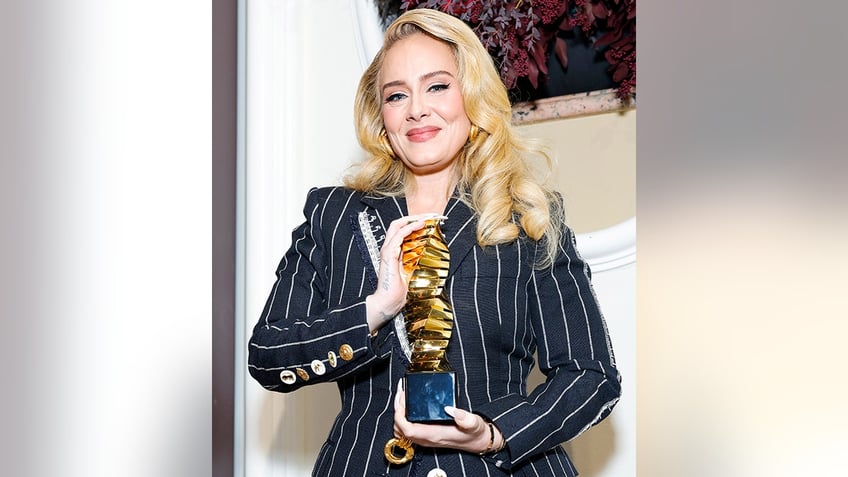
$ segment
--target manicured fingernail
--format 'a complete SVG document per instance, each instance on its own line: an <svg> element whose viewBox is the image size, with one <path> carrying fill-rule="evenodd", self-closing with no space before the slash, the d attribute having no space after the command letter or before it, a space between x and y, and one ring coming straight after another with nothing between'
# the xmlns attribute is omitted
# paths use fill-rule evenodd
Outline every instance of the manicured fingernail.
<svg viewBox="0 0 848 477"><path fill-rule="evenodd" d="M445 413L452 417L454 417L455 412L455 408L451 406L445 406L444 409Z"/></svg>

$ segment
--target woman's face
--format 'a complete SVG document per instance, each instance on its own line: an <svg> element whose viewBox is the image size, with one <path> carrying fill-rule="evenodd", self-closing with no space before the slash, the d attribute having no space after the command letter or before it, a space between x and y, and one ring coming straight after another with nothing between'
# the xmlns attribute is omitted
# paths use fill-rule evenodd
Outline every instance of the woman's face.
<svg viewBox="0 0 848 477"><path fill-rule="evenodd" d="M447 44L423 34L415 34L395 43L386 53L380 73L380 78L383 122L390 142L396 154L412 172L419 175L440 172L450 167L469 136L470 122L465 112L454 54Z"/></svg>

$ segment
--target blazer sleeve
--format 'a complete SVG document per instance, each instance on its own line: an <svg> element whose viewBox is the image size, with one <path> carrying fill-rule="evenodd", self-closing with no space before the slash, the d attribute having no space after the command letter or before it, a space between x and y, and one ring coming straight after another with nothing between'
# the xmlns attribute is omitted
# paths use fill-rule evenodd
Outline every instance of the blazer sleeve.
<svg viewBox="0 0 848 477"><path fill-rule="evenodd" d="M305 221L292 232L292 244L280 262L276 272L276 280L248 343L248 368L251 375L267 389L280 392L291 392L305 385L337 380L367 367L390 352L389 334L381 331L375 338L370 335L366 318L365 297L361 296L332 306L327 306L328 260L330 238L324 231L338 229L323 223L328 211L335 209L329 197L331 189L312 189L308 195L304 209ZM338 216L334 215L328 222L337 222Z"/></svg>
<svg viewBox="0 0 848 477"><path fill-rule="evenodd" d="M547 379L528 395L510 394L475 408L476 412L493 421L505 436L508 446L505 450L490 457L501 466L508 469L518 465L529 457L546 451L577 436L607 416L619 398L621 390L620 381L608 332L591 285L589 268L577 253L573 232L565 227L560 243L558 256L550 268L535 271L529 283L530 308L529 315L538 347L539 367Z"/></svg>

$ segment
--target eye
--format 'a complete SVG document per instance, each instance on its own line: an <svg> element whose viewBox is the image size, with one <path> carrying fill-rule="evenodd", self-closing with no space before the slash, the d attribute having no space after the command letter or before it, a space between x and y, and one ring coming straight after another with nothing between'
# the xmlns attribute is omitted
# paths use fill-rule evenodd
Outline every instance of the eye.
<svg viewBox="0 0 848 477"><path fill-rule="evenodd" d="M434 92L440 92L449 89L450 84L444 83L438 83L430 86L429 91Z"/></svg>
<svg viewBox="0 0 848 477"><path fill-rule="evenodd" d="M406 95L402 93L393 93L385 98L385 102L388 103L392 103L400 101L406 98Z"/></svg>

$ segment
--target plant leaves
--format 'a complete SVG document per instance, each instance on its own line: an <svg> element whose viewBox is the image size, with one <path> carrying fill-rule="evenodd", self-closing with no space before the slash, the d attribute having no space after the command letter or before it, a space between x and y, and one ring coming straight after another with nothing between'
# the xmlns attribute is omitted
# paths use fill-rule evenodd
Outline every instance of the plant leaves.
<svg viewBox="0 0 848 477"><path fill-rule="evenodd" d="M564 69L569 66L568 45L564 38L557 38L558 33L570 33L580 29L596 41L589 40L596 53L603 55L609 63L608 70L619 84L619 93L635 88L636 24L636 0L402 0L374 0L384 21L394 9L396 15L415 8L430 8L444 11L468 23L491 55L507 88L513 89L521 77L527 77L532 88L538 88L548 73L548 62L553 52Z"/></svg>
<svg viewBox="0 0 848 477"><path fill-rule="evenodd" d="M528 78L533 88L534 89L538 89L539 70L536 66L535 62L531 59L527 64L529 69Z"/></svg>
<svg viewBox="0 0 848 477"><path fill-rule="evenodd" d="M515 69L511 67L511 65L504 64L501 69L501 73L502 79L506 87L510 89L514 87L517 81L517 73Z"/></svg>
<svg viewBox="0 0 848 477"><path fill-rule="evenodd" d="M566 69L568 65L567 48L567 43L562 38L558 37L556 39L554 51L558 59L561 64L563 69Z"/></svg>
<svg viewBox="0 0 848 477"><path fill-rule="evenodd" d="M612 44L611 47L622 51L628 51L631 49L635 48L635 40L631 37L624 37Z"/></svg>
<svg viewBox="0 0 848 477"><path fill-rule="evenodd" d="M611 43L620 39L622 35L621 31L614 30L606 33L596 40L594 44L595 48L601 48Z"/></svg>
<svg viewBox="0 0 848 477"><path fill-rule="evenodd" d="M603 3L597 3L592 6L592 13L596 18L603 19L607 18L608 11Z"/></svg>
<svg viewBox="0 0 848 477"><path fill-rule="evenodd" d="M622 62L617 65L613 74L613 80L617 83L621 82L628 74L630 70L626 63Z"/></svg>
<svg viewBox="0 0 848 477"><path fill-rule="evenodd" d="M531 52L532 54L531 60L529 63L535 62L539 70L544 74L548 74L546 63L547 63L546 52L546 43L541 42L537 42L534 46Z"/></svg>

